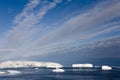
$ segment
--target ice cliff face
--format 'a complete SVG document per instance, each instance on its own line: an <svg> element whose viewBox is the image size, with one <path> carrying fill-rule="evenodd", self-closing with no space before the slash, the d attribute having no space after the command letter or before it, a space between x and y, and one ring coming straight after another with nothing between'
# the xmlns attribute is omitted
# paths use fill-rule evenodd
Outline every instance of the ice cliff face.
<svg viewBox="0 0 120 80"><path fill-rule="evenodd" d="M12 68L25 67L43 67L56 68L63 67L61 64L52 62L43 62L29 61L8 61L0 63L0 68Z"/></svg>

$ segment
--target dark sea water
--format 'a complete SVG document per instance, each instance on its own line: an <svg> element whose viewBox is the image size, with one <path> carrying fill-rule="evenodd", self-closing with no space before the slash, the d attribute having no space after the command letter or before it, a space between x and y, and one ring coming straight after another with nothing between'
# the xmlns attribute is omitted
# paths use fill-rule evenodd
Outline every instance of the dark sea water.
<svg viewBox="0 0 120 80"><path fill-rule="evenodd" d="M76 68L64 67L63 70L64 68L65 72L58 73L51 71L54 69L50 68L20 68L14 69L16 68L6 69L1 69L0 71L16 70L22 72L17 74L12 73L10 74L0 74L0 80L120 80L120 68L113 68L113 70L106 71L102 71L101 68L97 67L99 68L85 68L87 69L83 68L82 69L80 68Z"/></svg>

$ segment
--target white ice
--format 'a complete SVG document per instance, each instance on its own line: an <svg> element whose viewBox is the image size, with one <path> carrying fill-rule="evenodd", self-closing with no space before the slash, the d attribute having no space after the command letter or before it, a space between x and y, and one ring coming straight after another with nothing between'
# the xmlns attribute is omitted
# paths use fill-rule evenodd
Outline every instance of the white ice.
<svg viewBox="0 0 120 80"><path fill-rule="evenodd" d="M9 70L5 73L10 74L18 74L22 72L15 70L14 70Z"/></svg>
<svg viewBox="0 0 120 80"><path fill-rule="evenodd" d="M88 67L86 68L90 67L93 67L93 64L86 63L88 64L73 64L72 67L86 67L84 68Z"/></svg>
<svg viewBox="0 0 120 80"><path fill-rule="evenodd" d="M61 64L52 62L43 62L29 61L8 61L0 63L0 68L12 68L25 67L44 67L57 68L63 67Z"/></svg>
<svg viewBox="0 0 120 80"><path fill-rule="evenodd" d="M112 70L112 67L105 65L103 65L102 68L102 70Z"/></svg>
<svg viewBox="0 0 120 80"><path fill-rule="evenodd" d="M57 68L52 71L54 72L66 72L64 71L66 70Z"/></svg>

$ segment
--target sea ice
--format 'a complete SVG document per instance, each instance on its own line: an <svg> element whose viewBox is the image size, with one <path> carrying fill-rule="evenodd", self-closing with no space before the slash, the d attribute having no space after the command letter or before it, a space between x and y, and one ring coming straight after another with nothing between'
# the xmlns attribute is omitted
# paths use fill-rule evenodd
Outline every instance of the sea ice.
<svg viewBox="0 0 120 80"><path fill-rule="evenodd" d="M66 72L64 71L66 70L57 68L52 71L54 72Z"/></svg>
<svg viewBox="0 0 120 80"><path fill-rule="evenodd" d="M9 70L8 69L7 74L18 74L22 72L15 70L14 70Z"/></svg>
<svg viewBox="0 0 120 80"><path fill-rule="evenodd" d="M112 70L112 67L105 65L103 67L102 65L102 70Z"/></svg>
<svg viewBox="0 0 120 80"><path fill-rule="evenodd" d="M91 64L73 64L72 67L86 67L84 68L89 67L93 67L93 65Z"/></svg>
<svg viewBox="0 0 120 80"><path fill-rule="evenodd" d="M61 64L52 62L43 62L29 61L8 61L0 63L0 68L12 68L25 67L45 67L56 68L60 67L58 68L63 67Z"/></svg>
<svg viewBox="0 0 120 80"><path fill-rule="evenodd" d="M3 74L5 74L7 72L1 71L0 70L0 75Z"/></svg>

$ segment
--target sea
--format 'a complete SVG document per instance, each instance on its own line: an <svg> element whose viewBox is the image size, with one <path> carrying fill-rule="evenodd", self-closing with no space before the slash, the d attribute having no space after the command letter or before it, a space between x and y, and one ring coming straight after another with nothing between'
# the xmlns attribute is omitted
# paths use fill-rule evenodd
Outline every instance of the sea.
<svg viewBox="0 0 120 80"><path fill-rule="evenodd" d="M65 67L61 68L65 70L65 72L53 72L54 68L45 68L33 67L31 68L2 68L1 67L0 72L6 72L4 73L0 73L0 80L120 80L120 68L118 67L113 67L113 69L111 70L101 70L101 68L100 67L86 68L79 68ZM7 72L9 71L14 71L12 72ZM16 72L18 71L19 73Z"/></svg>

